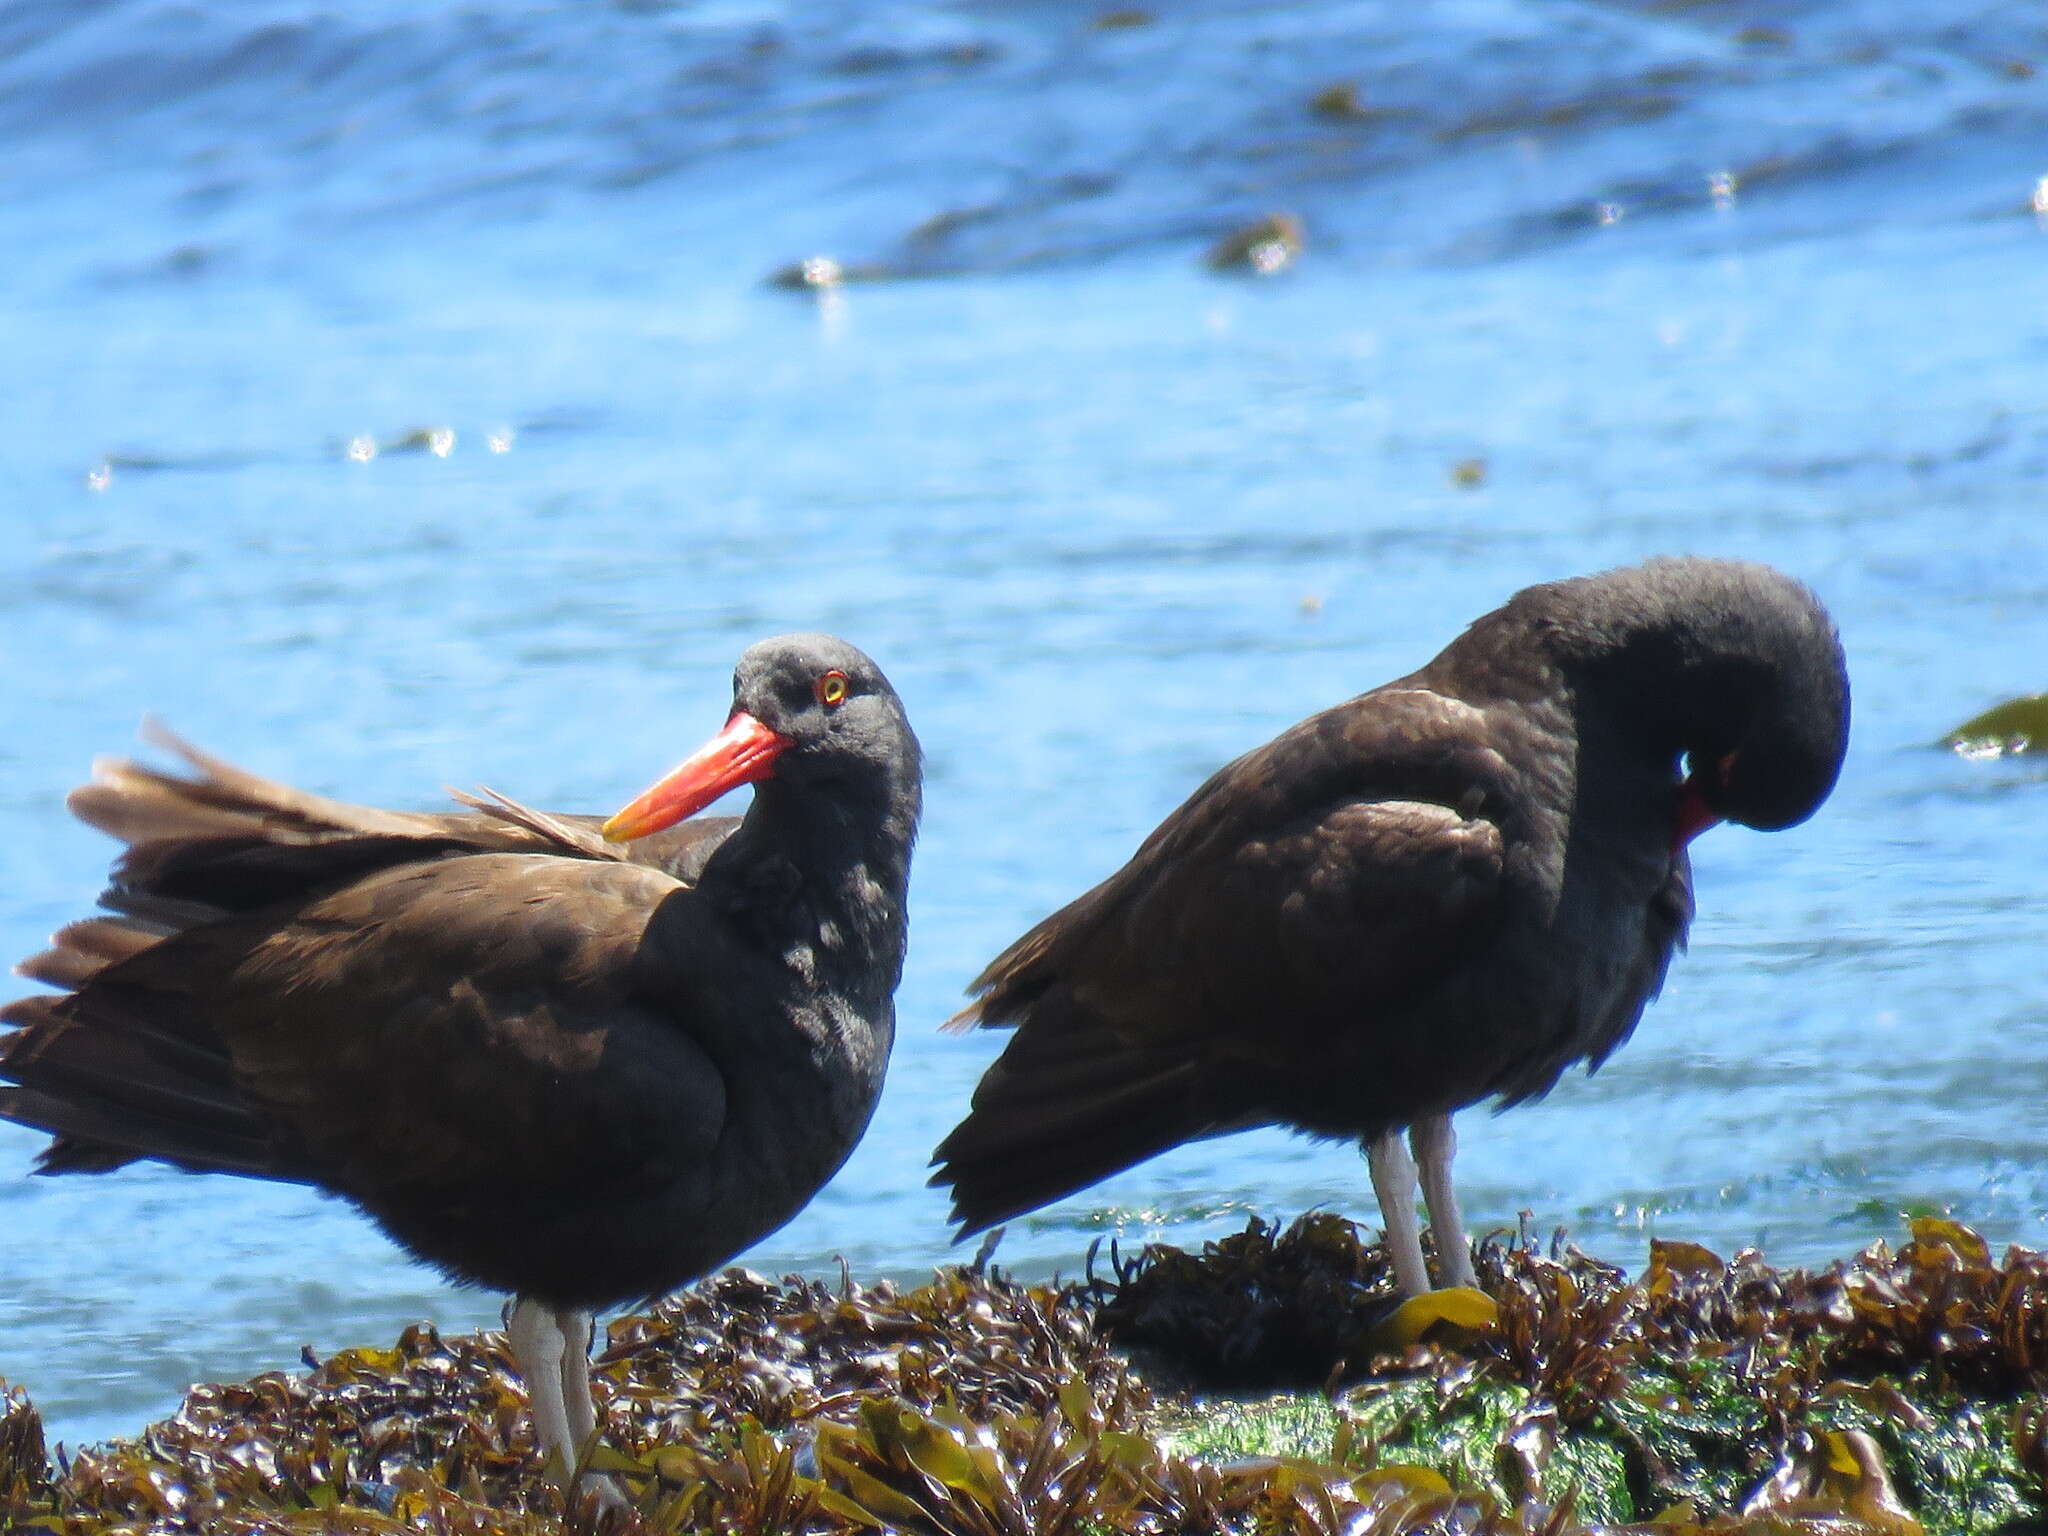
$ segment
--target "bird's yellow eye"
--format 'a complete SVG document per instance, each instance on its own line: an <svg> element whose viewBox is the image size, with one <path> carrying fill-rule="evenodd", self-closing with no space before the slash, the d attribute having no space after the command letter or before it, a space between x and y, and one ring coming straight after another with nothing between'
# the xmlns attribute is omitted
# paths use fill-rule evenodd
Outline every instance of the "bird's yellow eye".
<svg viewBox="0 0 2048 1536"><path fill-rule="evenodd" d="M815 685L815 694L819 702L828 709L838 707L848 695L849 685L845 674L837 670L831 670L820 676Z"/></svg>

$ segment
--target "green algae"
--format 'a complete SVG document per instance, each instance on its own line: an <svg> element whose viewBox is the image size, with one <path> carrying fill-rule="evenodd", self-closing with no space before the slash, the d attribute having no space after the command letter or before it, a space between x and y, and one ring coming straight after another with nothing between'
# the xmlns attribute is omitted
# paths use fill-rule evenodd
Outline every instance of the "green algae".
<svg viewBox="0 0 2048 1536"><path fill-rule="evenodd" d="M1150 1430L1167 1452L1194 1460L1219 1463L1266 1457L1318 1460L1333 1459L1333 1446L1344 1418L1326 1397L1307 1394L1275 1394L1261 1398L1190 1400L1165 1405L1151 1421Z"/></svg>

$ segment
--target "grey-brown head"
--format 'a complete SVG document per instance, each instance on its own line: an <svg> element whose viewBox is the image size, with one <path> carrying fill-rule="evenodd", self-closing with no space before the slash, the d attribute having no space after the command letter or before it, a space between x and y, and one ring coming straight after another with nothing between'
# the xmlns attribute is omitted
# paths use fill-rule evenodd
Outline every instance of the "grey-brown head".
<svg viewBox="0 0 2048 1536"><path fill-rule="evenodd" d="M1789 827L1810 817L1829 795L1842 767L1850 724L1850 686L1835 624L1806 586L1763 564L1690 557L1665 559L1526 590L1509 603L1539 630L1584 699L1606 705L1623 731L1659 752L1686 757L1686 834L1719 819L1769 831Z"/></svg>

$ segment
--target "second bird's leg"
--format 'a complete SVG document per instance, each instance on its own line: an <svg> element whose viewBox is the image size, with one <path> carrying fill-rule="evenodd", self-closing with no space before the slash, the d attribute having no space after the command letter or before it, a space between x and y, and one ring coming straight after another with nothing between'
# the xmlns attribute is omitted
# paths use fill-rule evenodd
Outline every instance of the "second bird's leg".
<svg viewBox="0 0 2048 1536"><path fill-rule="evenodd" d="M1418 1296L1431 1289L1420 1242L1420 1231L1415 1209L1416 1165L1398 1129L1376 1136L1367 1143L1366 1154L1372 1181L1380 1207L1388 1251L1399 1290L1404 1297Z"/></svg>
<svg viewBox="0 0 2048 1536"><path fill-rule="evenodd" d="M1420 1118L1410 1130L1410 1145L1419 1168L1422 1193L1428 1211L1441 1284L1447 1287L1478 1287L1470 1245L1451 1175L1457 1140L1449 1114Z"/></svg>

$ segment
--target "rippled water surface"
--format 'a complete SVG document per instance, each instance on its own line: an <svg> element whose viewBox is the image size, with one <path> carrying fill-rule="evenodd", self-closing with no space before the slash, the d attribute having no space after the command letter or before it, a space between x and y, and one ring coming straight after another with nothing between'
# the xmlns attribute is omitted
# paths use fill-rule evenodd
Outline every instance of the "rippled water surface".
<svg viewBox="0 0 2048 1536"><path fill-rule="evenodd" d="M842 631L889 669L931 754L899 1048L875 1128L838 1181L749 1264L913 1276L946 1254L924 1164L1000 1040L936 1035L977 966L1028 923L1111 869L1214 766L1310 711L1411 667L1520 585L1670 550L1758 556L1813 582L1840 616L1857 688L1856 740L1836 799L1796 832L1702 839L1696 940L1634 1042L1600 1073L1500 1119L1468 1113L1460 1168L1474 1222L1552 1225L1629 1264L1653 1233L1819 1261L1893 1230L1902 1205L1951 1206L2001 1240L2048 1241L2048 1028L2040 766L1956 759L1928 743L1984 703L2048 686L2048 234L2048 22L2033 3L1163 5L1149 24L1104 29L1092 7L1049 4L316 4L42 0L0 11L0 408L0 657L0 954L21 955L92 900L111 845L65 819L61 795L152 710L223 755L322 791L412 807L478 781L548 806L608 810L723 720L731 660L748 640L787 627ZM23 1178L39 1139L0 1126L0 1364L73 1440L135 1429L193 1379L232 1377L434 1319L485 1322L497 1299L446 1289L340 1205L306 1192L141 1168L89 1181ZM1001 1254L1023 1272L1073 1271L1095 1235L1190 1240L1317 1203L1371 1213L1356 1153L1265 1132L1185 1148L1012 1227ZM1309 231L1301 260L1264 282L1207 271L1202 252L1248 219L1285 209ZM878 277L819 299L761 279L815 254Z"/></svg>

